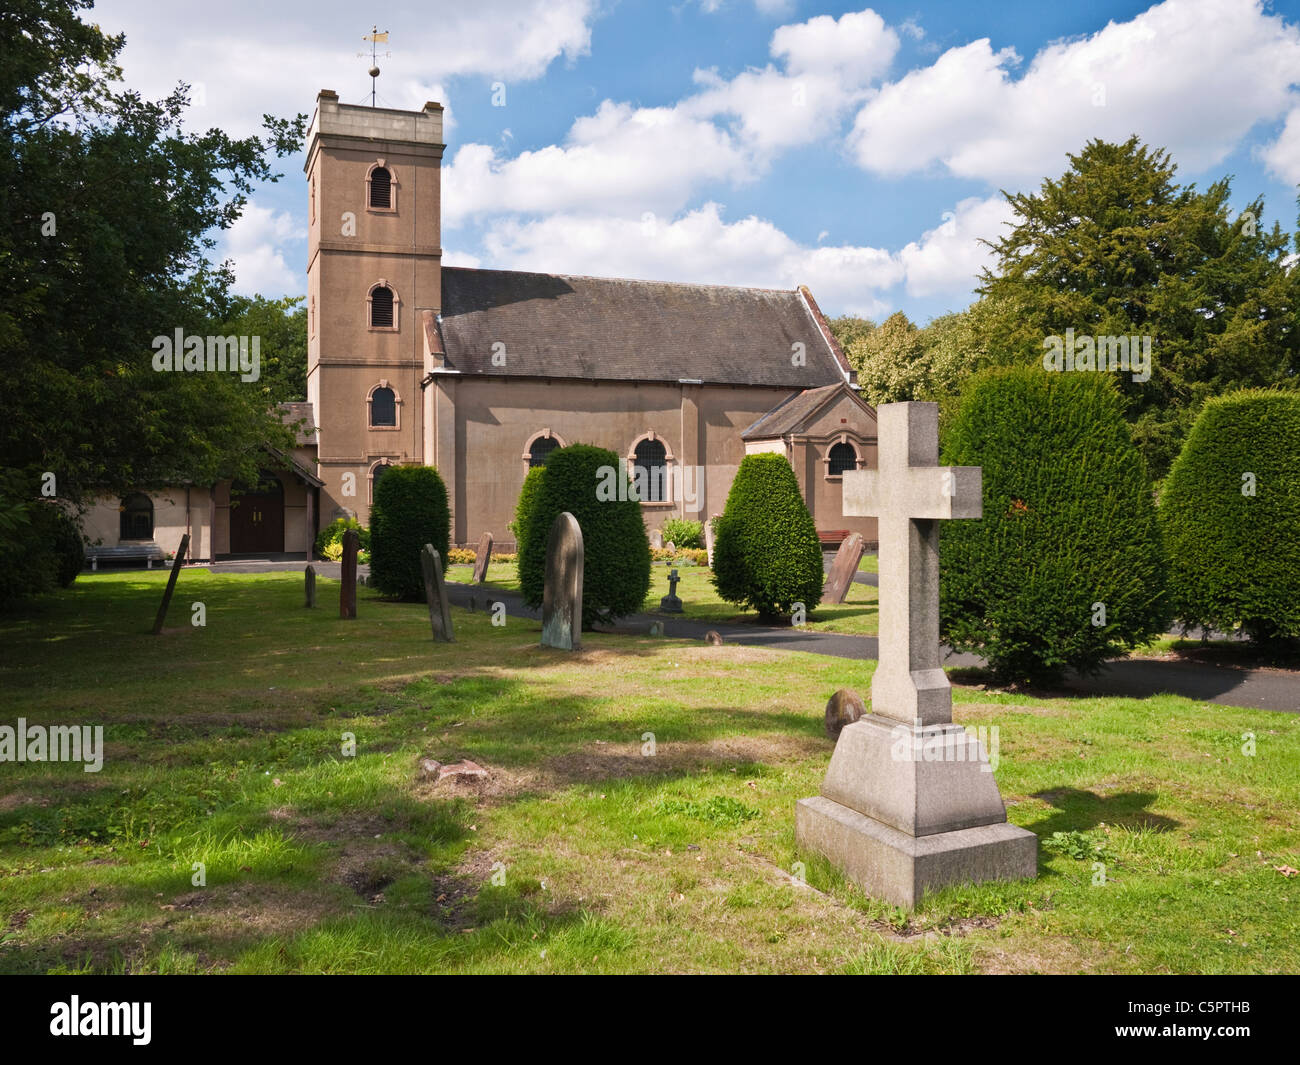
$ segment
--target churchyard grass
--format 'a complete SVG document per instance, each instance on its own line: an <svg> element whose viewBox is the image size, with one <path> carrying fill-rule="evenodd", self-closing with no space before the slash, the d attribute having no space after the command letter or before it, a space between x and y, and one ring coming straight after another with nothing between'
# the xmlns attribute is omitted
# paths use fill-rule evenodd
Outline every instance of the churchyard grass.
<svg viewBox="0 0 1300 1065"><path fill-rule="evenodd" d="M104 724L107 750L101 773L55 763L0 764L0 972L149 972L1294 972L1300 969L1300 877L1283 873L1300 866L1300 715L1202 705L1182 698L1072 698L954 689L956 721L997 730L997 779L1011 820L1041 837L1038 880L948 888L909 914L866 898L824 862L805 857L807 886L795 879L794 801L818 791L832 750L821 729L824 701L839 686L867 690L874 663L727 645L585 633L578 655L539 649L540 623L455 610L456 644L434 645L424 604L387 604L359 587L359 620L337 619L337 581L319 580L317 610L303 609L301 574L218 575L194 568L181 573L167 631L147 635L166 573L97 573L1 622L0 723ZM433 783L420 759L471 759L491 770L486 785ZM206 627L189 625L194 601L206 604ZM356 735L356 757L341 756L343 732ZM206 886L193 886L194 862L205 863ZM1255 735L1256 754L1242 755L1243 734Z"/></svg>
<svg viewBox="0 0 1300 1065"><path fill-rule="evenodd" d="M644 613L658 613L660 601L669 592L668 573L675 567L681 579L676 592L684 602L685 612L675 617L714 623L757 621L757 612L743 610L721 599L713 585L711 572L707 567L657 563L651 565L651 586L643 607ZM875 587L854 582L850 589L845 603L832 605L820 604L808 618L804 626L807 630L834 632L855 635L874 635L878 632L877 591ZM490 565L486 584L503 590L520 591L514 563L494 562ZM450 566L447 580L469 583L472 566L465 565Z"/></svg>

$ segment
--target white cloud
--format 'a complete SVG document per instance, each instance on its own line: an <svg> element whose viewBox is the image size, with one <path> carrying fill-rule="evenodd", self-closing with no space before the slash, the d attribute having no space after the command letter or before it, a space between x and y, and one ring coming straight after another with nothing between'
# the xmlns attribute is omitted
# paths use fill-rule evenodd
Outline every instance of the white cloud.
<svg viewBox="0 0 1300 1065"><path fill-rule="evenodd" d="M223 259L232 259L236 280L234 291L244 295L261 294L274 297L284 293L299 294L305 290L305 278L300 268L289 266L285 261L283 247L286 243L305 241L307 231L287 212L275 212L250 202L239 219L222 236L218 249Z"/></svg>
<svg viewBox="0 0 1300 1065"><path fill-rule="evenodd" d="M992 252L980 240L995 241L1005 233L1004 225L1013 219L1015 213L1001 195L986 199L970 198L959 202L953 212L946 212L942 224L924 233L920 240L908 243L897 255L905 274L907 294L914 297L925 297L971 290L982 268L992 264Z"/></svg>
<svg viewBox="0 0 1300 1065"><path fill-rule="evenodd" d="M987 38L944 52L935 62L883 87L859 112L849 141L858 163L868 170L894 175L940 168L958 176L1009 184L1033 182L1064 169L1066 152L1078 151L1093 136L1121 142L1134 132L1155 146L1167 148L1182 167L1196 172L1222 161L1256 122L1275 119L1287 109L1300 67L1300 29L1264 12L1260 0L1168 0L1123 23L1112 23L1086 38L1052 44L1038 53L1021 79L1012 78L1020 59L1011 48L995 52Z"/></svg>
<svg viewBox="0 0 1300 1065"><path fill-rule="evenodd" d="M1280 180L1290 184L1300 184L1300 103L1291 111L1277 140L1260 153L1270 172Z"/></svg>

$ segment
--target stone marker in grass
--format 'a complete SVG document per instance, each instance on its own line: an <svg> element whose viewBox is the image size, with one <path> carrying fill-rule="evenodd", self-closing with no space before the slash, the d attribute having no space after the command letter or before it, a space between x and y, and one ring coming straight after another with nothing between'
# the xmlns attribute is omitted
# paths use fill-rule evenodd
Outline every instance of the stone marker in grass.
<svg viewBox="0 0 1300 1065"><path fill-rule="evenodd" d="M493 534L489 531L485 531L482 535L478 545L472 579L475 585L482 585L486 578L494 544Z"/></svg>
<svg viewBox="0 0 1300 1065"><path fill-rule="evenodd" d="M152 632L153 636L161 634L171 599L173 595L179 571L184 562L185 557L188 550L190 536L188 533L183 535L175 556L163 597L158 610Z"/></svg>
<svg viewBox="0 0 1300 1065"><path fill-rule="evenodd" d="M865 546L865 542L859 533L853 531L841 544L832 563L823 594L822 601L827 604L839 604L844 602L858 569Z"/></svg>
<svg viewBox="0 0 1300 1065"><path fill-rule="evenodd" d="M433 641L438 642L454 642L454 634L449 602L447 597L441 560L439 553L431 544L425 544L420 556L426 600L430 619Z"/></svg>
<svg viewBox="0 0 1300 1065"><path fill-rule="evenodd" d="M305 608L315 608L316 604L316 572L314 566L309 564L305 567L304 576L305 604Z"/></svg>
<svg viewBox="0 0 1300 1065"><path fill-rule="evenodd" d="M681 600L675 592L680 579L677 569L673 568L670 572L668 579L670 587L668 595L660 599L660 611L667 613L684 613L684 608Z"/></svg>
<svg viewBox="0 0 1300 1065"><path fill-rule="evenodd" d="M842 729L820 795L797 802L795 836L800 847L825 856L868 894L903 907L913 908L925 892L949 884L1034 877L1037 869L1037 836L1010 824L982 745L951 720L951 689L939 659L938 521L982 516L982 476L979 467L938 468L937 404L912 402L877 407L879 470L846 471L843 476L843 514L879 518L879 663L871 684L872 712Z"/></svg>
<svg viewBox="0 0 1300 1065"><path fill-rule="evenodd" d="M342 580L340 596L340 619L355 619L357 615L357 556L359 548L359 535L352 529L347 529L342 538Z"/></svg>
<svg viewBox="0 0 1300 1065"><path fill-rule="evenodd" d="M548 535L542 614L543 630L540 645L569 650L580 650L583 609L583 583L584 551L582 531L575 517L566 511L556 516Z"/></svg>
<svg viewBox="0 0 1300 1065"><path fill-rule="evenodd" d="M664 544L662 531L656 529L649 532L649 542L652 549L662 549Z"/></svg>

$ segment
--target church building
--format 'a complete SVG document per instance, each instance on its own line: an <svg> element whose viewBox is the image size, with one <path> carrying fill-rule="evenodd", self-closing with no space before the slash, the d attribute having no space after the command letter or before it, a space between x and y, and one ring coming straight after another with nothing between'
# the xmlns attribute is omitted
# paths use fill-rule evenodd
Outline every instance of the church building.
<svg viewBox="0 0 1300 1065"><path fill-rule="evenodd" d="M442 266L441 236L442 105L409 111L340 103L336 92L323 90L309 129L305 161L309 230L307 264L308 399L283 413L304 426L293 455L276 455L260 487L232 493L230 484L137 493L88 521L87 536L102 532L104 545L148 543L173 552L183 530L195 534L191 558L261 555L307 558L317 529L337 517L352 514L367 526L375 483L392 464L435 465L449 490L453 544L472 545L489 530L502 550L513 547L508 527L524 475L557 447L580 442L612 449L650 489L640 503L650 531L669 516L704 520L722 510L737 467L745 453L780 452L790 460L819 532L830 543L852 530L875 543L875 519L842 515L841 473L876 465L876 414L857 392L854 373L808 288L777 290Z"/></svg>

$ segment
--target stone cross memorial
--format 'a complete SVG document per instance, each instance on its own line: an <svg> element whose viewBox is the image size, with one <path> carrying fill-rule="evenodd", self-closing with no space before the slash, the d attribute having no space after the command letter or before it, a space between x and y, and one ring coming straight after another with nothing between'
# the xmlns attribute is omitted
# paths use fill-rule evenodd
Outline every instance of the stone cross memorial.
<svg viewBox="0 0 1300 1065"><path fill-rule="evenodd" d="M420 559L433 640L437 642L454 642L454 630L445 586L440 554L431 544L426 544L421 552Z"/></svg>
<svg viewBox="0 0 1300 1065"><path fill-rule="evenodd" d="M863 554L865 544L861 535L854 531L841 544L836 554L829 573L821 601L827 604L838 604L843 603L852 584Z"/></svg>
<svg viewBox="0 0 1300 1065"><path fill-rule="evenodd" d="M795 836L800 847L825 856L868 894L911 909L925 892L948 884L1034 877L1037 870L1037 836L1009 823L983 746L951 719L951 688L941 666L939 638L938 521L978 518L982 515L982 474L979 467L938 467L937 404L910 402L877 407L879 469L848 471L843 476L843 514L877 517L879 533L879 662L871 686L871 712L841 730L820 795L797 802Z"/></svg>
<svg viewBox="0 0 1300 1065"><path fill-rule="evenodd" d="M540 645L569 650L580 650L582 620L584 552L582 531L575 517L567 511L556 516L548 535L542 613L543 630Z"/></svg>
<svg viewBox="0 0 1300 1065"><path fill-rule="evenodd" d="M670 587L668 595L660 599L660 610L667 613L684 613L684 608L681 600L675 592L680 579L677 569L673 568L668 577Z"/></svg>

